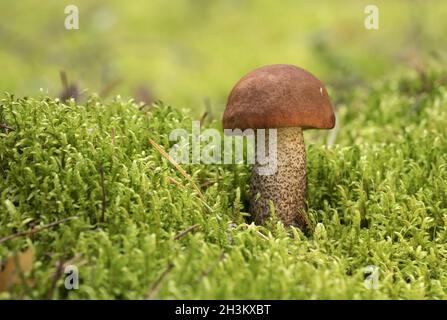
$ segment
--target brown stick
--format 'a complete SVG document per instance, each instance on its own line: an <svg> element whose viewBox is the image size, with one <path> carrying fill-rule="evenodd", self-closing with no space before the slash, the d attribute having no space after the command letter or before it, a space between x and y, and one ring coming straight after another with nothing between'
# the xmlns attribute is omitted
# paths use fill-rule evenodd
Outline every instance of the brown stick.
<svg viewBox="0 0 447 320"><path fill-rule="evenodd" d="M102 198L101 217L101 222L104 222L105 220L106 201L105 189L104 180L104 169L102 165L101 166L99 169L100 173L100 179L102 194Z"/></svg>
<svg viewBox="0 0 447 320"><path fill-rule="evenodd" d="M152 299L158 292L161 284L163 280L170 271L174 268L174 263L170 262L167 267L160 275L152 284L149 289L147 294L146 295L146 300ZM187 234L200 226L199 224L196 224L191 226L185 230L181 232L174 237L174 240L178 240L182 238Z"/></svg>
<svg viewBox="0 0 447 320"><path fill-rule="evenodd" d="M0 128L10 131L15 131L15 129L8 126L4 124L0 124Z"/></svg>
<svg viewBox="0 0 447 320"><path fill-rule="evenodd" d="M66 73L64 70L60 70L60 78L65 92L69 91L68 90L68 81Z"/></svg>
<svg viewBox="0 0 447 320"><path fill-rule="evenodd" d="M54 274L52 280L51 286L47 294L47 299L49 300L53 299L54 291L56 287L57 281L60 277L61 276L64 265L64 262L61 258L58 262L55 273Z"/></svg>
<svg viewBox="0 0 447 320"><path fill-rule="evenodd" d="M214 269L217 266L215 265L211 266L209 268L202 272L200 276L197 280L197 282L199 282L209 275ZM218 262L221 262L225 260L227 256L226 256L225 252L222 252L219 258Z"/></svg>
<svg viewBox="0 0 447 320"><path fill-rule="evenodd" d="M189 227L185 230L181 232L174 237L174 240L178 240L182 238L192 231L201 226L199 224L195 224Z"/></svg>
<svg viewBox="0 0 447 320"><path fill-rule="evenodd" d="M208 115L208 111L205 111L202 116L200 120L200 124L203 124L205 120Z"/></svg>
<svg viewBox="0 0 447 320"><path fill-rule="evenodd" d="M155 296L159 289L159 287L161 283L167 274L174 268L174 264L171 262L170 262L167 267L153 283L150 287L150 288L146 296L146 300L152 299Z"/></svg>
<svg viewBox="0 0 447 320"><path fill-rule="evenodd" d="M41 227L36 227L30 230L16 233L2 238L0 238L0 244L12 239L14 239L23 236L29 236L42 231L46 229L48 229L60 224L76 218L78 218L78 216L73 216L67 218L50 223Z"/></svg>

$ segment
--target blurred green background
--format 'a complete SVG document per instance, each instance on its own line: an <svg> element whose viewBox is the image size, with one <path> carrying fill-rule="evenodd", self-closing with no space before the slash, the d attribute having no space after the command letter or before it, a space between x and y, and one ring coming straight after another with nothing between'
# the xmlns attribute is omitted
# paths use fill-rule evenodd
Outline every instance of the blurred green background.
<svg viewBox="0 0 447 320"><path fill-rule="evenodd" d="M309 70L331 87L332 92L338 94L349 88L366 85L395 69L406 68L424 68L429 61L445 61L447 26L447 1L360 1L356 0L340 1L259 0L255 1L165 0L137 1L47 0L43 1L27 0L14 1L0 0L0 90L13 92L19 95L37 95L40 88L52 96L59 96L62 87L58 71L65 70L70 82L75 82L85 95L93 92L100 93L108 98L118 94L125 97L131 96L141 100L160 100L178 107L192 109L197 116L209 108L217 118L224 108L227 95L236 81L245 73L261 65L277 63L295 64ZM378 5L380 12L380 30L368 30L364 28L365 8L369 4ZM66 30L64 7L70 4L79 6L80 30Z"/></svg>

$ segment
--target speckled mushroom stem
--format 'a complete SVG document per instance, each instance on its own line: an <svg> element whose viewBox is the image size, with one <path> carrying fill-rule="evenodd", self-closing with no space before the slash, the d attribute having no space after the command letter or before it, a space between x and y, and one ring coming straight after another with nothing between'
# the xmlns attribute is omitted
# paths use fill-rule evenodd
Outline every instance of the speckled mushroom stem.
<svg viewBox="0 0 447 320"><path fill-rule="evenodd" d="M250 211L254 218L256 223L263 224L270 215L270 210L269 199L274 204L276 214L281 221L286 225L291 225L296 226L304 230L308 227L305 217L305 208L306 186L307 182L306 173L306 154L302 129L298 127L290 127L277 129L277 170L275 174L269 175L260 175L257 169L260 165L256 163L253 168L251 180L251 188ZM268 135L266 138L266 150L268 145Z"/></svg>

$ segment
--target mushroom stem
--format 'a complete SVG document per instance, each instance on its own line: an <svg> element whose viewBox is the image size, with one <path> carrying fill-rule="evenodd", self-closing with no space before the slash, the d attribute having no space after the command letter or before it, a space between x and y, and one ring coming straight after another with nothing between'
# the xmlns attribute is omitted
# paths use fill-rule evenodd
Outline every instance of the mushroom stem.
<svg viewBox="0 0 447 320"><path fill-rule="evenodd" d="M274 206L277 217L286 225L291 225L296 226L303 230L307 229L307 220L305 217L305 208L306 186L307 182L306 173L306 154L302 129L299 127L277 128L277 172L271 175L260 175L258 171L260 165L257 161L253 168L251 180L251 192L250 211L254 218L256 223L263 224L270 215L270 199ZM266 138L266 149L269 144L268 136Z"/></svg>

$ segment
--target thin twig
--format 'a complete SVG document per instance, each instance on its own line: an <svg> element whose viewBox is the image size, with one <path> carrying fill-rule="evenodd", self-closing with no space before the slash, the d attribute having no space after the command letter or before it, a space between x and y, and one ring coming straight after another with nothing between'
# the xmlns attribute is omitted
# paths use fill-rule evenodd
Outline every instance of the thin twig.
<svg viewBox="0 0 447 320"><path fill-rule="evenodd" d="M208 115L208 111L205 111L202 116L200 120L200 124L203 124L205 120Z"/></svg>
<svg viewBox="0 0 447 320"><path fill-rule="evenodd" d="M53 299L54 291L55 290L58 279L61 277L64 265L64 261L61 259L60 259L57 264L55 273L54 274L52 279L51 286L47 294L47 299L49 300Z"/></svg>
<svg viewBox="0 0 447 320"><path fill-rule="evenodd" d="M42 231L46 229L48 229L73 219L78 218L78 216L73 216L67 218L50 223L41 227L36 227L30 230L16 233L5 237L4 238L0 238L0 244L12 239L17 238L23 236L29 236Z"/></svg>
<svg viewBox="0 0 447 320"><path fill-rule="evenodd" d="M64 70L60 70L60 77L62 84L63 88L61 94L60 92L59 98L64 102L72 98L76 100L78 100L80 95L78 86L74 83L70 84L66 73Z"/></svg>
<svg viewBox="0 0 447 320"><path fill-rule="evenodd" d="M207 204L206 203L204 196L201 191L200 189L195 183L190 175L184 171L184 170L163 148L150 138L149 141L154 148L166 159L179 171L181 175L185 177L192 185L194 189L195 189L199 196L203 201L206 207L211 211L213 211L211 207Z"/></svg>
<svg viewBox="0 0 447 320"><path fill-rule="evenodd" d="M60 78L65 92L69 91L68 90L68 81L66 73L64 70L60 70Z"/></svg>
<svg viewBox="0 0 447 320"><path fill-rule="evenodd" d="M167 267L160 275L152 284L149 289L147 294L146 295L146 300L152 299L157 293L159 290L160 285L163 280L170 271L174 268L174 264L171 262L170 262Z"/></svg>
<svg viewBox="0 0 447 320"><path fill-rule="evenodd" d="M112 143L115 148L116 142L116 138L115 140L116 134L116 130L114 126L112 129Z"/></svg>
<svg viewBox="0 0 447 320"><path fill-rule="evenodd" d="M101 165L99 169L100 175L100 180L102 193L102 197L101 216L101 222L104 222L105 220L106 201L105 187L104 180L104 169L102 165Z"/></svg>
<svg viewBox="0 0 447 320"><path fill-rule="evenodd" d="M152 299L158 291L161 283L165 276L173 269L174 265L171 261L163 272L153 283L150 287L150 288L146 296L146 299ZM174 240L178 240L182 238L188 234L190 232L201 226L198 224L196 224L191 226L185 230L181 232L174 237Z"/></svg>
<svg viewBox="0 0 447 320"><path fill-rule="evenodd" d="M200 276L197 280L197 282L199 282L204 278L206 277L215 269L216 265L214 265L209 267L204 271L202 272ZM224 251L223 251L220 256L218 262L221 262L225 260L227 256Z"/></svg>
<svg viewBox="0 0 447 320"><path fill-rule="evenodd" d="M204 100L205 110L204 114L203 114L201 119L200 122L202 124L205 122L206 118L210 119L211 121L212 110L211 101L209 97L206 97Z"/></svg>
<svg viewBox="0 0 447 320"><path fill-rule="evenodd" d="M215 181L207 181L203 182L200 186L202 187L200 188L206 188L216 183Z"/></svg>
<svg viewBox="0 0 447 320"><path fill-rule="evenodd" d="M142 104L139 106L139 110L142 111L147 107L146 113L150 111L152 108L153 110L154 105L152 104L148 104L143 102L139 102Z"/></svg>
<svg viewBox="0 0 447 320"><path fill-rule="evenodd" d="M99 94L100 97L107 97L115 87L119 85L121 81L120 79L115 79L117 80L112 81L109 83L103 88L102 89Z"/></svg>
<svg viewBox="0 0 447 320"><path fill-rule="evenodd" d="M201 226L199 224L195 224L189 227L185 230L181 232L174 237L174 240L178 240L182 238L192 231L196 229Z"/></svg>
<svg viewBox="0 0 447 320"><path fill-rule="evenodd" d="M8 126L4 124L0 124L0 128L10 131L16 131L15 129Z"/></svg>

